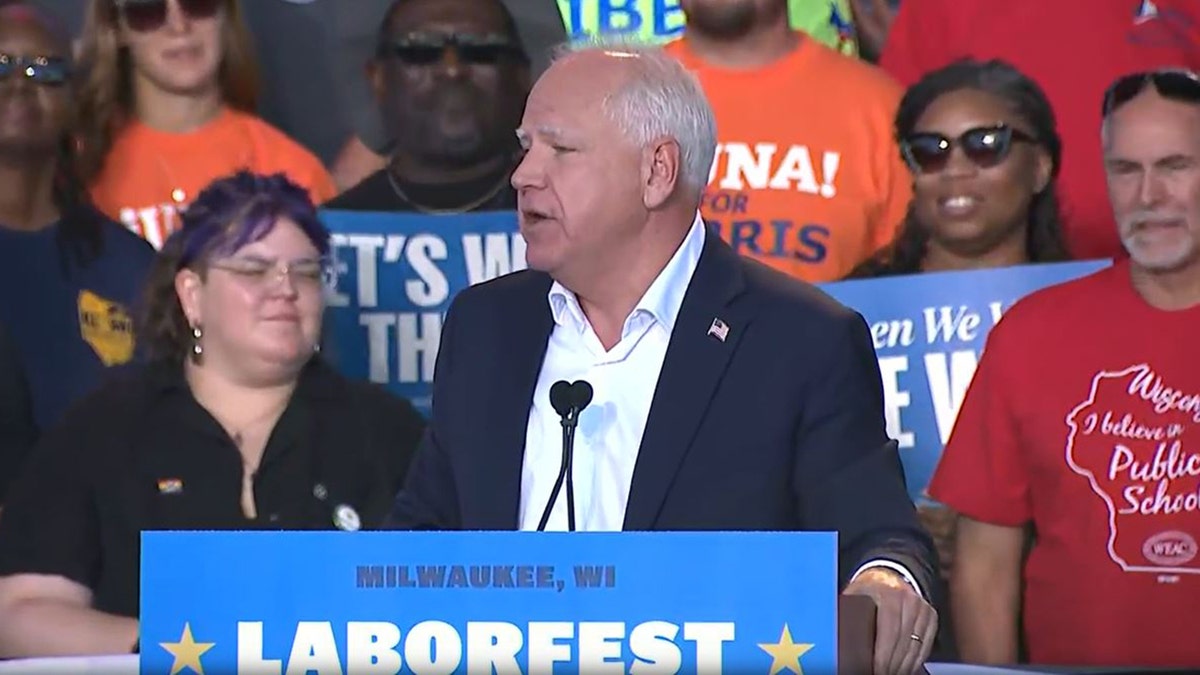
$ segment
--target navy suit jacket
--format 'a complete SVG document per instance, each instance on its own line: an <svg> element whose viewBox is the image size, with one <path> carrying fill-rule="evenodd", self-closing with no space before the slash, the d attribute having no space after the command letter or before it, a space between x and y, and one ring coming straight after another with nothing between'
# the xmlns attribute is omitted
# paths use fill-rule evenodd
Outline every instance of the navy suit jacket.
<svg viewBox="0 0 1200 675"><path fill-rule="evenodd" d="M633 475L624 524L624 530L814 530L839 532L841 585L864 562L882 557L905 565L932 600L936 565L932 544L918 524L894 441L886 436L880 372L865 320L817 289L736 254L725 242L710 232L678 315L654 395ZM435 370L432 420L388 522L396 529L515 530L518 526L518 504L527 423L533 393L553 323L547 296L552 280L544 273L523 270L467 289L457 295L446 317ZM715 318L730 327L725 340L708 334Z"/></svg>

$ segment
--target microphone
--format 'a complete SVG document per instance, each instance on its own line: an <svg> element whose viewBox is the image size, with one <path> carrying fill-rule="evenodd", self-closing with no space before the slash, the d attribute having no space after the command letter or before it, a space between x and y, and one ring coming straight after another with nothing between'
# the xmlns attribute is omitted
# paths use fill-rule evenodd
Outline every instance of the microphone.
<svg viewBox="0 0 1200 675"><path fill-rule="evenodd" d="M561 379L552 385L549 392L551 405L560 417L560 422L563 429L562 454L560 469L549 499L539 523L538 531L544 531L555 503L565 481L566 485L567 499L568 531L575 531L575 517L572 460L574 435L580 413L591 402L593 395L593 387L586 381L580 380L573 383Z"/></svg>

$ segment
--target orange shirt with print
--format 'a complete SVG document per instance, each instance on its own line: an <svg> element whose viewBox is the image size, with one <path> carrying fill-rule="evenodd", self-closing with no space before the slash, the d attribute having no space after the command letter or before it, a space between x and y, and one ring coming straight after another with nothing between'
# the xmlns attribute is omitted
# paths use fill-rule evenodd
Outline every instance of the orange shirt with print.
<svg viewBox="0 0 1200 675"><path fill-rule="evenodd" d="M178 228L178 214L209 182L244 168L262 174L283 173L308 190L316 203L324 202L336 194L336 188L328 172L314 155L280 131L258 117L226 108L214 120L191 132L179 134L159 131L135 120L118 133L101 173L91 187L92 198L101 210L147 240L156 248L161 248L167 237Z"/></svg>
<svg viewBox="0 0 1200 675"><path fill-rule="evenodd" d="M911 197L912 177L901 158L892 130L894 113L904 90L879 68L839 53L805 36L790 54L757 70L729 70L705 64L691 51L686 36L667 45L666 50L697 74L715 113L719 142L701 209L705 221L718 225L722 236L739 252L812 284L838 280L893 239L901 225Z"/></svg>

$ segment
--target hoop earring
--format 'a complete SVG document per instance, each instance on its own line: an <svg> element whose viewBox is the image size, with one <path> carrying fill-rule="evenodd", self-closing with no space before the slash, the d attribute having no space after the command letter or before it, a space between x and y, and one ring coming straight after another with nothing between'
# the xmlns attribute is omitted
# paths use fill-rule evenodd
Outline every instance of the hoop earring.
<svg viewBox="0 0 1200 675"><path fill-rule="evenodd" d="M203 335L202 327L198 324L194 324L191 331L192 339L191 354L191 358L194 363L200 364L203 352L203 347L201 342Z"/></svg>

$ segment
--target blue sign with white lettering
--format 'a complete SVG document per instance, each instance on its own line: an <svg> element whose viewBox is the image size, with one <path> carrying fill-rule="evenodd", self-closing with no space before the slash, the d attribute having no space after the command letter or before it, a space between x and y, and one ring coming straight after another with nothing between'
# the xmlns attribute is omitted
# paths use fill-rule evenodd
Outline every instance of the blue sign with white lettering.
<svg viewBox="0 0 1200 675"><path fill-rule="evenodd" d="M324 352L347 376L384 383L428 416L433 374L443 316L455 294L470 285L525 267L525 244L517 229L515 214L507 212L448 216L331 212L323 215L333 234L336 269L330 291ZM898 441L912 499L925 502L925 489L951 431L989 331L1011 305L1031 292L1089 274L1109 265L1111 261L1099 260L959 272L933 273L821 284L820 288L863 315L871 328L883 380L888 433Z"/></svg>
<svg viewBox="0 0 1200 675"><path fill-rule="evenodd" d="M1030 265L994 269L920 274L822 284L821 288L843 304L858 311L869 322L882 376L888 436L898 441L911 497L918 502L928 501L925 490L948 439L990 330L1014 302L1037 290L1086 275L1108 266L1109 260Z"/></svg>
<svg viewBox="0 0 1200 675"><path fill-rule="evenodd" d="M515 212L490 212L448 216L429 216L416 214L352 212L323 210L321 219L331 231L334 265L326 295L327 305L322 352L346 376L385 384L391 391L410 400L419 411L429 416L432 379L444 315L455 294L468 286L525 268L525 242L518 232Z"/></svg>
<svg viewBox="0 0 1200 675"><path fill-rule="evenodd" d="M836 534L828 533L246 532L147 532L142 535L140 673L162 675L182 672L278 674L409 673L414 675L576 673L836 673Z"/></svg>

